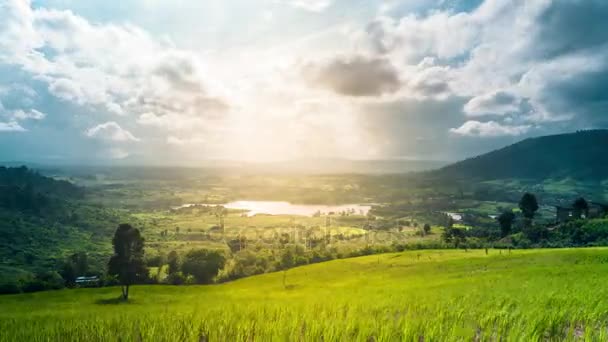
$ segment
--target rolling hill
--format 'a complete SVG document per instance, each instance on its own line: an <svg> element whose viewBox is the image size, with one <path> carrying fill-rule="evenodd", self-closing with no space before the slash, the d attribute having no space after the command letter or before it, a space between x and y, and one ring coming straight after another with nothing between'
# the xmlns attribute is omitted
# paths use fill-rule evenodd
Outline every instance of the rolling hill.
<svg viewBox="0 0 608 342"><path fill-rule="evenodd" d="M300 267L287 271L261 275L219 285L178 287L172 286L134 286L129 304L116 300L121 289L111 288L63 290L29 294L4 296L0 302L0 341L343 341L599 341L606 340L608 303L604 299L608 295L607 248L499 251L490 249L487 255L483 250L413 251L340 260Z"/></svg>
<svg viewBox="0 0 608 342"><path fill-rule="evenodd" d="M602 180L608 178L608 130L590 130L567 134L553 135L527 139L515 144L472 158L461 161L425 174L443 178L462 179L479 179L483 180L515 178L528 179L569 178L583 180Z"/></svg>

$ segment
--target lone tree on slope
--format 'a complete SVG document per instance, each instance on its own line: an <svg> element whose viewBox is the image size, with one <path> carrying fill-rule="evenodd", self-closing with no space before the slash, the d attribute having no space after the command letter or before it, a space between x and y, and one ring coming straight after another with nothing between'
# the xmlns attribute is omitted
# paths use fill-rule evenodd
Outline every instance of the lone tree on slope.
<svg viewBox="0 0 608 342"><path fill-rule="evenodd" d="M423 226L423 230L425 235L429 234L431 231L431 227L428 223Z"/></svg>
<svg viewBox="0 0 608 342"><path fill-rule="evenodd" d="M530 193L525 193L522 197L519 203L519 208L521 209L523 216L527 219L532 220L536 212L539 208L536 196Z"/></svg>
<svg viewBox="0 0 608 342"><path fill-rule="evenodd" d="M581 218L583 214L587 217L588 217L589 207L588 203L584 198L580 197L574 201L572 206L574 210L574 214L577 218Z"/></svg>
<svg viewBox="0 0 608 342"><path fill-rule="evenodd" d="M501 233L503 237L509 235L511 232L512 225L515 219L515 215L510 209L509 211L505 211L500 215L498 216L497 220L499 224L501 229Z"/></svg>
<svg viewBox="0 0 608 342"><path fill-rule="evenodd" d="M147 269L144 262L144 240L141 236L139 230L128 224L119 224L112 241L114 249L114 254L110 259L108 266L108 271L109 275L116 276L121 284L122 296L123 300L128 300L129 292L129 286L144 278L147 274Z"/></svg>

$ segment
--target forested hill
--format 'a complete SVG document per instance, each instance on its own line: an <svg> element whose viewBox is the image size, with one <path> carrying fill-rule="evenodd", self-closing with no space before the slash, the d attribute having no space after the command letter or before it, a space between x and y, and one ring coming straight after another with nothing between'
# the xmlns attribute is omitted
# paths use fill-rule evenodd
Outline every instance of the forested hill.
<svg viewBox="0 0 608 342"><path fill-rule="evenodd" d="M67 181L57 180L43 176L23 166L23 167L12 168L0 167L0 207L5 209L23 211L33 213L39 213L51 206L55 205L57 201L69 199L78 199L82 198L84 194L84 190Z"/></svg>
<svg viewBox="0 0 608 342"><path fill-rule="evenodd" d="M0 293L4 282L8 281L13 277L20 277L20 281L42 271L56 269L57 265L68 255L86 250L92 256L91 260L106 260L95 256L108 254L110 250L108 239L116 225L124 220L123 214L115 210L106 209L87 203L84 189L69 182L46 177L25 167L9 168L0 166Z"/></svg>
<svg viewBox="0 0 608 342"><path fill-rule="evenodd" d="M514 178L531 179L566 178L585 180L597 180L608 179L608 130L590 130L567 134L553 135L527 139L520 142L489 153L462 161L428 173L430 175L444 178L463 179L483 179L481 180Z"/></svg>

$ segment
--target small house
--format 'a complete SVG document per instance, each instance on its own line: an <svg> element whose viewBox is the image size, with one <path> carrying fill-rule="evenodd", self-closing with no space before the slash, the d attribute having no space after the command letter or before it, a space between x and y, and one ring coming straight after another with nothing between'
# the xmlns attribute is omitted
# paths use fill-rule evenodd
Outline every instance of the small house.
<svg viewBox="0 0 608 342"><path fill-rule="evenodd" d="M75 279L75 284L79 286L80 287L95 287L99 286L100 279L96 276L92 276L88 277L84 276L80 276Z"/></svg>
<svg viewBox="0 0 608 342"><path fill-rule="evenodd" d="M556 210L556 222L559 223L567 222L573 219L584 218L602 218L608 215L608 204L601 203L595 202L588 202L588 209L582 213L577 211L578 210L571 206L555 206Z"/></svg>

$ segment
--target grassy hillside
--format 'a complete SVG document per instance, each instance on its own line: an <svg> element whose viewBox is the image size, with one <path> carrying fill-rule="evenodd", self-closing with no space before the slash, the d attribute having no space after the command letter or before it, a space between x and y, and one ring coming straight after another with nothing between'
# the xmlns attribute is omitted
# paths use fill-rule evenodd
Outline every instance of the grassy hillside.
<svg viewBox="0 0 608 342"><path fill-rule="evenodd" d="M484 251L417 251L340 260L297 268L284 273L265 274L221 285L180 287L160 286L135 286L132 291L133 300L125 305L114 300L120 292L117 288L66 290L18 295L3 296L0 305L0 341L48 340L79 341L136 341L277 340L406 341L495 340L502 336L504 340L607 340L608 303L604 300L608 294L608 248L583 249L504 251L490 250L487 256Z"/></svg>
<svg viewBox="0 0 608 342"><path fill-rule="evenodd" d="M583 180L600 180L605 179L608 172L608 154L605 149L608 143L608 130L593 130L566 134L546 136L529 139L483 155L465 160L445 167L429 174L451 178L506 179L518 178L529 179L569 178Z"/></svg>

